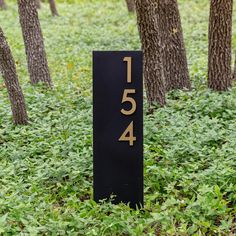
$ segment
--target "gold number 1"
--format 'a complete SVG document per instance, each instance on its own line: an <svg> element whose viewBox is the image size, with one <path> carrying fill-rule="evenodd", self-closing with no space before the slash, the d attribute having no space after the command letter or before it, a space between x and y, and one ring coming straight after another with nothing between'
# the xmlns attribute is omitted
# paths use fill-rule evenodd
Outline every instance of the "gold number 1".
<svg viewBox="0 0 236 236"><path fill-rule="evenodd" d="M124 57L123 61L126 62L127 62L127 82L130 83L132 82L132 78L131 80L132 76L132 72L131 74L132 68L132 57Z"/></svg>

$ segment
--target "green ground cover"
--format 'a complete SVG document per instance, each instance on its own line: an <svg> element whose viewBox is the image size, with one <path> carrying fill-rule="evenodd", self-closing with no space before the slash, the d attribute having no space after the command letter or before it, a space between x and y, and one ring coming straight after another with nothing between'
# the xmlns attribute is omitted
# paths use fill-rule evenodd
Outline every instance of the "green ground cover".
<svg viewBox="0 0 236 236"><path fill-rule="evenodd" d="M91 50L138 50L140 46L135 17L127 13L126 7L123 0L77 1L58 4L60 18L51 18L47 5L43 5L40 15L51 72L55 87L53 91L45 91L42 85L32 87L29 82L22 38L18 20L17 8L13 2L9 4L9 10L0 12L0 22L11 46L15 58L20 79L26 98L31 124L22 128L12 125L10 106L5 88L0 81L0 235L95 235L103 236L128 235L229 235L236 232L235 214L236 190L236 87L225 93L216 93L209 91L206 87L207 59L207 36L208 0L191 1L183 0L179 1L183 24L193 90L189 92L174 91L168 94L168 106L157 110L151 115L145 115L145 208L139 211L135 211L122 204L116 206L109 203L97 204L92 200L92 95Z"/></svg>

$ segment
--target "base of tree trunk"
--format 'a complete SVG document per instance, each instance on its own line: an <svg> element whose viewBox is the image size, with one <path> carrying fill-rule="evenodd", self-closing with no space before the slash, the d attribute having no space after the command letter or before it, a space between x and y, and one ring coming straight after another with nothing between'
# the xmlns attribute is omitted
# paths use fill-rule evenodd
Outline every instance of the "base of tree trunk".
<svg viewBox="0 0 236 236"><path fill-rule="evenodd" d="M53 16L59 16L56 6L55 0L49 0L50 7L52 15Z"/></svg>
<svg viewBox="0 0 236 236"><path fill-rule="evenodd" d="M7 88L10 100L14 123L18 125L24 125L28 124L28 119L25 102L24 98L23 93L19 84L18 78L15 65L14 59L13 59L11 51L8 45L5 37L1 28L0 29L0 69L2 73L4 80L5 84Z"/></svg>
<svg viewBox="0 0 236 236"><path fill-rule="evenodd" d="M127 7L129 12L135 12L135 0L126 0Z"/></svg>
<svg viewBox="0 0 236 236"><path fill-rule="evenodd" d="M230 89L232 80L231 63L231 47L232 25L233 0L211 0L210 10L209 25L209 39L208 62L208 87L213 90L220 91L226 91Z"/></svg>
<svg viewBox="0 0 236 236"><path fill-rule="evenodd" d="M234 70L232 76L232 80L235 81L236 79L236 53L235 55L235 59L234 66Z"/></svg>
<svg viewBox="0 0 236 236"><path fill-rule="evenodd" d="M6 6L5 0L0 0L0 9L5 10L7 9L7 4Z"/></svg>
<svg viewBox="0 0 236 236"><path fill-rule="evenodd" d="M161 31L161 35L163 44L163 67L165 82L166 90L169 91L173 89L183 89L190 90L191 88L190 78L188 68L186 53L184 42L183 33L178 5L177 0L170 0L166 1L162 0L156 0L158 4L156 13L158 16L158 21L159 27Z"/></svg>
<svg viewBox="0 0 236 236"><path fill-rule="evenodd" d="M31 83L34 84L41 82L45 83L47 86L52 87L52 83L46 55L43 37L40 24L37 10L35 4L32 0L18 0L18 4L20 20L23 36L25 47L27 58L28 69L30 76Z"/></svg>
<svg viewBox="0 0 236 236"><path fill-rule="evenodd" d="M37 9L41 9L41 1L39 0L34 0L35 2L35 4Z"/></svg>
<svg viewBox="0 0 236 236"><path fill-rule="evenodd" d="M150 107L157 105L163 106L166 104L165 95L165 87L163 70L162 55L162 46L160 34L160 30L156 21L156 14L157 4L156 0L136 0L136 8L137 18L139 30L144 56L144 77L147 96L147 99Z"/></svg>

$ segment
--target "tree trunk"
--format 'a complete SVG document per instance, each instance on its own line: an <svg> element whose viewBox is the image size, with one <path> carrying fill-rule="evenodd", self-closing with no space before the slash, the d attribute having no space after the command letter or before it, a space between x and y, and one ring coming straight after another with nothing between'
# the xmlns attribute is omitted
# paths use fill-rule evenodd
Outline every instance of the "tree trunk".
<svg viewBox="0 0 236 236"><path fill-rule="evenodd" d="M236 53L235 55L234 68L232 76L232 80L236 80Z"/></svg>
<svg viewBox="0 0 236 236"><path fill-rule="evenodd" d="M7 9L7 5L5 4L5 0L0 0L0 8L4 10Z"/></svg>
<svg viewBox="0 0 236 236"><path fill-rule="evenodd" d="M177 0L157 0L158 6L156 13L158 16L159 22L158 22L161 33L163 45L163 66L166 88L167 91L174 89L191 89L191 86L189 74L187 62L186 52L184 42L180 15Z"/></svg>
<svg viewBox="0 0 236 236"><path fill-rule="evenodd" d="M18 0L18 4L20 20L24 41L26 52L28 65L28 69L30 74L30 79L33 85L41 81L49 86L52 86L52 83L49 70L48 65L44 44L43 38L37 11L34 1L30 0Z"/></svg>
<svg viewBox="0 0 236 236"><path fill-rule="evenodd" d="M17 74L14 60L12 56L11 51L1 28L0 26L0 69L4 79L8 92L11 104L11 108L12 110L14 123L17 124L24 125L28 123L28 119L25 102L23 94L20 86L19 83Z"/></svg>
<svg viewBox="0 0 236 236"><path fill-rule="evenodd" d="M214 90L221 91L228 90L231 86L231 49L232 27L232 18L233 0L211 0L210 10L209 27L209 37L208 72L208 87Z"/></svg>
<svg viewBox="0 0 236 236"><path fill-rule="evenodd" d="M127 7L129 12L135 12L135 1L133 0L126 0Z"/></svg>
<svg viewBox="0 0 236 236"><path fill-rule="evenodd" d="M52 15L55 16L59 16L56 6L55 0L49 0L50 7Z"/></svg>
<svg viewBox="0 0 236 236"><path fill-rule="evenodd" d="M158 17L156 17L157 4L157 0L136 0L136 6L137 18L140 35L144 57L144 75L147 97L150 106L151 105L158 103L162 106L164 106L166 102L165 99L165 87L163 73L162 54L161 43L160 30L157 23Z"/></svg>
<svg viewBox="0 0 236 236"><path fill-rule="evenodd" d="M35 0L35 4L37 9L41 9L41 1L39 0Z"/></svg>

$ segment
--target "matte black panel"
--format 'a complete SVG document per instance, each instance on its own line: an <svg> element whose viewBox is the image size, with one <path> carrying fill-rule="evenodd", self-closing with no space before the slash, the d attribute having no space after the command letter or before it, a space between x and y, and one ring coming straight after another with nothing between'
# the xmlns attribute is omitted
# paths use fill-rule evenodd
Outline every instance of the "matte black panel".
<svg viewBox="0 0 236 236"><path fill-rule="evenodd" d="M108 52L93 52L93 111L94 139L93 143L94 147L94 199L98 202L103 199L110 199L110 195L115 195L113 203L129 203L132 208L143 205L143 92L142 69L142 51L126 51L118 52L110 51ZM121 109L130 110L133 105L129 102L122 103L123 94L125 89L135 89L135 94L131 93L127 95L135 100L137 108L133 114L129 115L125 115L121 113ZM120 137L133 120L133 132L136 139L133 144L127 141L119 141ZM123 61L124 57L132 57L131 83L127 83L127 78L128 62Z"/></svg>

